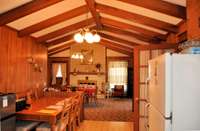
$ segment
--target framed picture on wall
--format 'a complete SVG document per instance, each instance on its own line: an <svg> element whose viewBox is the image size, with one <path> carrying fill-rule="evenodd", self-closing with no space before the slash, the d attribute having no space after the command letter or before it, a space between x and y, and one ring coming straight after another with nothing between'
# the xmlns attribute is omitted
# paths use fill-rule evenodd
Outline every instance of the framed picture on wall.
<svg viewBox="0 0 200 131"><path fill-rule="evenodd" d="M95 51L91 50L87 49L89 50L83 49L82 48L81 52L83 56L83 59L81 60L81 64L86 65L88 65L93 64L94 58L94 52Z"/></svg>

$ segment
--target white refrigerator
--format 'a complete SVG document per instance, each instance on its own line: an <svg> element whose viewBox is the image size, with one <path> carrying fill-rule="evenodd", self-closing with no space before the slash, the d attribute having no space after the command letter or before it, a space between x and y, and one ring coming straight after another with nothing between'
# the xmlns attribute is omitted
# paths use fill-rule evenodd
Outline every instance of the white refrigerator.
<svg viewBox="0 0 200 131"><path fill-rule="evenodd" d="M145 130L148 131L200 131L200 55L194 54L171 54L167 53L154 59L149 61L149 77L147 80L148 85L145 89L146 104L145 107L146 120L144 122Z"/></svg>

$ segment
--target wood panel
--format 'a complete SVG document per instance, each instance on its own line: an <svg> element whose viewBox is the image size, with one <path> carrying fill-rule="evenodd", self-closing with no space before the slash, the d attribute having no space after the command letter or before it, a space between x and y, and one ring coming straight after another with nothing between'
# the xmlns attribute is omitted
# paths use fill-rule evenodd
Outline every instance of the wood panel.
<svg viewBox="0 0 200 131"><path fill-rule="evenodd" d="M35 42L32 38L28 37L20 38L17 36L17 32L7 27L0 27L0 41L1 45L0 52L1 50L0 65L0 91L5 92L13 92L22 93L32 88L39 87L43 87L44 85L47 81L47 76L46 72L47 68L47 48ZM41 72L37 71L34 70L33 65L29 64L27 61L27 57L33 57L33 58L37 64L41 67L42 71Z"/></svg>
<svg viewBox="0 0 200 131"><path fill-rule="evenodd" d="M134 69L133 67L134 71L133 75L134 83L133 81L134 85L133 90L134 95L133 99L134 115L134 131L139 131L139 103L137 99L139 98L139 49L135 48L134 48L133 52L133 56L134 60L133 61Z"/></svg>
<svg viewBox="0 0 200 131"><path fill-rule="evenodd" d="M187 0L187 32L188 30L187 34L188 40L199 39L200 39L200 9L199 11L200 7L200 1L198 0Z"/></svg>

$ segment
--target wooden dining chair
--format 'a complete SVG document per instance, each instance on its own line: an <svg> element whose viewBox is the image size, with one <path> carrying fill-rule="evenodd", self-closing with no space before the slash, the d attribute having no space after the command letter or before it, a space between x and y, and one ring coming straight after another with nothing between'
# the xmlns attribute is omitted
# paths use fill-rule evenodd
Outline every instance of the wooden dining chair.
<svg viewBox="0 0 200 131"><path fill-rule="evenodd" d="M81 106L82 102L82 97L83 96L79 95L75 98L76 100L76 123L78 127L80 125L81 113L81 108L82 104Z"/></svg>
<svg viewBox="0 0 200 131"><path fill-rule="evenodd" d="M78 103L77 96L74 96L72 100L72 106L70 114L70 120L69 124L70 128L69 126L69 131L75 131L76 130L77 122L77 115L78 105L79 107Z"/></svg>
<svg viewBox="0 0 200 131"><path fill-rule="evenodd" d="M89 89L93 91L92 92L89 97L89 99L90 103L95 102L93 103L97 104L97 95L98 89L96 85L93 89Z"/></svg>
<svg viewBox="0 0 200 131"><path fill-rule="evenodd" d="M55 128L55 131L66 131L69 126L68 127L70 120L70 113L72 106L72 104L70 103L64 102L64 105L62 111L61 117L58 121ZM51 126L47 123L43 123L37 127L36 130L37 131L51 131ZM68 130L70 131L69 128Z"/></svg>
<svg viewBox="0 0 200 131"><path fill-rule="evenodd" d="M16 131L31 131L35 129L40 123L41 122L31 121L21 120L17 120L16 123Z"/></svg>

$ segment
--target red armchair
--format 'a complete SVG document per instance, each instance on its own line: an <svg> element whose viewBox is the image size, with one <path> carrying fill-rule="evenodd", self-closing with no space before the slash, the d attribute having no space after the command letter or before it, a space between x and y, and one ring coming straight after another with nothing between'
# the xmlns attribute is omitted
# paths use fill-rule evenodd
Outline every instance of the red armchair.
<svg viewBox="0 0 200 131"><path fill-rule="evenodd" d="M124 95L124 86L122 85L115 85L112 93L112 96L117 97L123 97Z"/></svg>

